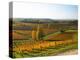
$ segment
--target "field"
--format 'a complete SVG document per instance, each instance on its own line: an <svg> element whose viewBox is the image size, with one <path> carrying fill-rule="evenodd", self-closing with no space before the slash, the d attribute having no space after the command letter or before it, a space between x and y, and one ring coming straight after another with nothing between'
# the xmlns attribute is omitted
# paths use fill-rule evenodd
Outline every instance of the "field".
<svg viewBox="0 0 80 60"><path fill-rule="evenodd" d="M48 20L50 21L45 20L41 20L29 21L27 19L23 21L13 21L13 25L12 23L13 29L11 33L10 31L10 36L12 33L12 47L10 47L10 49L13 48L11 52L12 52L12 57L15 58L29 57L33 57L48 56L53 56L58 55L62 52L65 52L69 50L78 49L78 33L77 26L77 22L76 20L66 21L64 20L63 22L62 20L60 21Z"/></svg>

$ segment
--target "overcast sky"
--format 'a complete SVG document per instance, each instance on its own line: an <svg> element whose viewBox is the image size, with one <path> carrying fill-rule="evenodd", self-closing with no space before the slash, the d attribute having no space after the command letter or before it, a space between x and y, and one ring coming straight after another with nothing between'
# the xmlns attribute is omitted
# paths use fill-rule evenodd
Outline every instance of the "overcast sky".
<svg viewBox="0 0 80 60"><path fill-rule="evenodd" d="M45 18L58 19L77 19L78 17L78 7L75 5L62 5L58 4L60 5L55 4L51 4L41 3L33 3L19 2L14 2L13 5L13 18Z"/></svg>

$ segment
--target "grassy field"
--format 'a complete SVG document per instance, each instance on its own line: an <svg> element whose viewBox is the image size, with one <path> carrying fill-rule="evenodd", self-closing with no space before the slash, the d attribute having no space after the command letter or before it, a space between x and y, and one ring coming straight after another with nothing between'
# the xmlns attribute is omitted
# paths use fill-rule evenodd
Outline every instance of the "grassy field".
<svg viewBox="0 0 80 60"><path fill-rule="evenodd" d="M50 47L39 49L33 49L32 51L28 51L16 52L13 53L13 58L17 58L28 57L34 57L47 56L54 56L63 52L67 51L71 49L77 49L78 48L77 44L70 44L72 45L68 44L67 46L65 45L61 45L54 47L50 46L52 47Z"/></svg>
<svg viewBox="0 0 80 60"><path fill-rule="evenodd" d="M74 39L73 41L71 36L70 35L70 34L65 35L67 34L64 33L62 36L62 33L58 32L60 33L55 33L54 35L54 33L44 37L49 37L47 40L34 41L32 40L14 40L13 43L14 48L13 51L13 56L14 58L27 57L31 57L44 56L51 56L56 55L62 52L72 49L77 49L78 48L77 43L78 42L77 39L77 31L76 34L73 30L74 34L72 35L74 36L73 40ZM68 31L66 32L73 34L71 32L73 31ZM69 35L68 36L66 39L65 36ZM52 38L50 38L51 36L55 36ZM55 37L60 37L56 39L57 38L53 38ZM61 36L61 40L60 38ZM64 38L62 38L63 36Z"/></svg>
<svg viewBox="0 0 80 60"><path fill-rule="evenodd" d="M54 23L53 25L52 22L47 24L48 23L44 24L46 23L34 23L36 24L32 23L27 23L19 22L15 22L13 25L13 29L12 34L13 38L12 43L13 44L12 49L13 47L12 54L13 56L11 57L16 58L29 57L33 57L48 56L56 56L56 55L69 50L74 49L78 49L78 32L75 26L77 25L69 23L67 25L65 24L61 24L60 22L57 24ZM47 28L44 28L45 27Z"/></svg>

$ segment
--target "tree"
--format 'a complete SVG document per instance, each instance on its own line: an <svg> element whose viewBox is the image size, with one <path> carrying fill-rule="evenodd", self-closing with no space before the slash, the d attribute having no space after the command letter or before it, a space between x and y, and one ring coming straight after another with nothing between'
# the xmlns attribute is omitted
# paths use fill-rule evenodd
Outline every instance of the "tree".
<svg viewBox="0 0 80 60"><path fill-rule="evenodd" d="M32 40L36 40L36 30L32 30Z"/></svg>

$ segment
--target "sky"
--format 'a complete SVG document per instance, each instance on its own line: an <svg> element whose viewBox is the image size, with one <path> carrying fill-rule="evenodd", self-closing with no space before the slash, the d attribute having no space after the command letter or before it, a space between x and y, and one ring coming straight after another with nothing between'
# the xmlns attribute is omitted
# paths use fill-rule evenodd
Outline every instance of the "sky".
<svg viewBox="0 0 80 60"><path fill-rule="evenodd" d="M54 4L40 3L32 3L28 2L30 3L22 2L13 2L13 18L44 18L57 19L78 19L78 9L77 5L68 5Z"/></svg>

